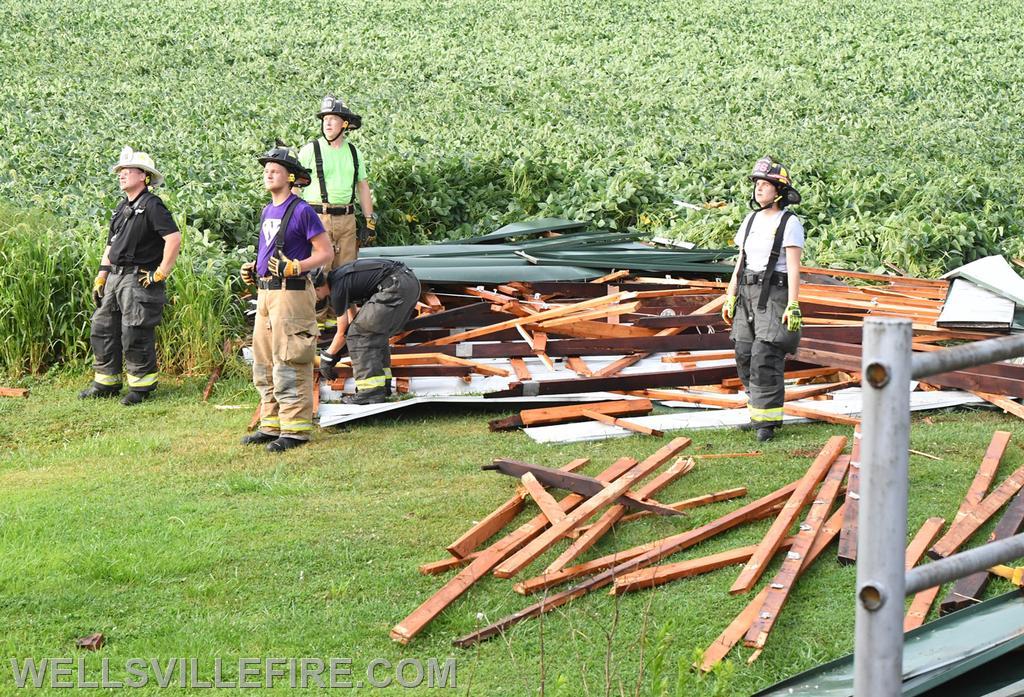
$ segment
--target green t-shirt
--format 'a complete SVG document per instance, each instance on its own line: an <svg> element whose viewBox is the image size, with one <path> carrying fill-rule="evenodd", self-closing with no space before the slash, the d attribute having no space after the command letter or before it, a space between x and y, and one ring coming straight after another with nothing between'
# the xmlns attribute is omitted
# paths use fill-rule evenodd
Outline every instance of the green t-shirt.
<svg viewBox="0 0 1024 697"><path fill-rule="evenodd" d="M324 138L319 138L323 161L324 177L328 192L330 205L347 206L353 196L353 163L349 142L343 142L340 148L331 147ZM308 142L299 152L300 163L312 172L312 183L302 190L302 198L309 202L320 203L322 199L316 165L313 144ZM358 180L364 182L367 178L365 160L357 148L359 167Z"/></svg>

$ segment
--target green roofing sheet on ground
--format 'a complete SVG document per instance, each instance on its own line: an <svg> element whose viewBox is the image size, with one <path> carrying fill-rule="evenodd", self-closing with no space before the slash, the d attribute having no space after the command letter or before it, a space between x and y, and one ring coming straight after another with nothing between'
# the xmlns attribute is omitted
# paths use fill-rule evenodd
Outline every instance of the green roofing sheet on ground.
<svg viewBox="0 0 1024 697"><path fill-rule="evenodd" d="M1017 590L940 618L905 634L903 662L903 696L910 697L926 694L964 673L988 662L1024 644L1024 596ZM853 697L853 654L812 669L757 693L752 697L777 697L799 695L822 697Z"/></svg>
<svg viewBox="0 0 1024 697"><path fill-rule="evenodd" d="M666 249L636 242L645 235L639 231L619 232L580 230L583 224L559 219L543 219L512 224L484 237L440 242L432 244L363 248L359 257L383 257L404 261L424 282L467 283L503 283L513 281L572 281L590 279L618 270L628 270L637 274L662 273L726 275L732 272L732 266L721 262L736 253L734 249ZM550 230L563 230L562 234L550 237L528 238L533 235ZM527 238L510 241L512 237Z"/></svg>

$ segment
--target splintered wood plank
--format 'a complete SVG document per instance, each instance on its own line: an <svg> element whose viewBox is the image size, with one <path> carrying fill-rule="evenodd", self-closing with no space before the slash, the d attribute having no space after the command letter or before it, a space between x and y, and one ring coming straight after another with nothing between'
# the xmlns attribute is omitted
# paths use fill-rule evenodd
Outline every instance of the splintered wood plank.
<svg viewBox="0 0 1024 697"><path fill-rule="evenodd" d="M424 563L419 566L419 572L423 575L438 575L454 569L462 567L468 564L479 555L479 552L473 552L464 557L451 557L433 562Z"/></svg>
<svg viewBox="0 0 1024 697"><path fill-rule="evenodd" d="M942 527L946 523L944 519L940 517L930 517L923 524L907 548L905 559L905 570L908 571L914 567L923 557L928 547L938 535Z"/></svg>
<svg viewBox="0 0 1024 697"><path fill-rule="evenodd" d="M554 524L496 568L494 574L500 578L510 578L520 571L553 545L570 530L585 522L601 507L613 501L626 492L637 482L647 476L691 443L690 438L677 438L661 448L613 483L600 492L584 501L562 520Z"/></svg>
<svg viewBox="0 0 1024 697"><path fill-rule="evenodd" d="M803 508L813 496L814 489L825 476L829 469L845 447L847 440L845 436L832 436L811 465L779 515L758 547L757 551L744 567L741 573L730 589L731 594L747 593L756 584L786 534Z"/></svg>
<svg viewBox="0 0 1024 697"><path fill-rule="evenodd" d="M487 516L474 525L454 542L446 548L449 553L457 557L465 557L475 550L484 542L496 534L517 516L524 506L524 492L518 488L516 493ZM561 468L562 471L571 472L578 470L590 462L590 458L579 458L573 460Z"/></svg>
<svg viewBox="0 0 1024 697"><path fill-rule="evenodd" d="M629 270L619 270L600 277L589 282L589 283L594 284L606 283L624 278L630 275L631 271Z"/></svg>
<svg viewBox="0 0 1024 697"><path fill-rule="evenodd" d="M635 416L647 414L654 409L652 402L648 399L631 400L630 399L602 402L523 410L516 416L489 421L491 431L508 430L525 426L533 426L548 425L573 421L585 420L584 411L592 411L615 416Z"/></svg>
<svg viewBox="0 0 1024 697"><path fill-rule="evenodd" d="M732 409L744 407L747 402L746 398L736 397L727 397L715 395L701 394L684 390L671 390L645 389L641 390L630 391L629 394L664 401L676 401L707 406L713 406Z"/></svg>
<svg viewBox="0 0 1024 697"><path fill-rule="evenodd" d="M785 497L780 491L791 490L791 484L707 524L662 540L658 545L649 551L614 566L568 589L545 597L539 602L478 630L453 641L454 646L465 648L497 634L526 619L540 615L595 590L611 584L616 577L657 562L662 559L748 521L762 512L764 508Z"/></svg>
<svg viewBox="0 0 1024 697"><path fill-rule="evenodd" d="M628 573L616 578L610 594L617 595L658 586L684 578L688 578L726 567L746 562L756 549L756 544L684 561L655 566ZM792 545L794 538L790 537L783 540L779 550L785 549Z"/></svg>
<svg viewBox="0 0 1024 697"><path fill-rule="evenodd" d="M637 353L622 357L594 372L594 377L608 377L616 375L626 368L640 361L649 354L641 353Z"/></svg>
<svg viewBox="0 0 1024 697"><path fill-rule="evenodd" d="M1024 465L1013 473L979 504L965 515L963 519L953 525L949 531L929 551L929 555L935 558L949 556L972 535L1008 501L1019 492L1024 484Z"/></svg>
<svg viewBox="0 0 1024 697"><path fill-rule="evenodd" d="M592 525L546 568L545 572L549 573L561 570L564 566L595 544L625 513L626 507L620 503L612 506ZM680 458L671 466L637 491L638 496L646 498L654 495L680 477L692 470L694 466L693 460Z"/></svg>
<svg viewBox="0 0 1024 697"><path fill-rule="evenodd" d="M861 381L852 379L839 382L818 384L788 389L785 393L784 401L787 402L819 396L850 387L854 387L859 385Z"/></svg>
<svg viewBox="0 0 1024 697"><path fill-rule="evenodd" d="M22 388L16 388L0 387L0 396L6 397L23 398L28 398L30 393L28 389ZM210 392L224 365L217 366L221 370L215 369L205 390L203 396L203 401L207 401Z"/></svg>
<svg viewBox="0 0 1024 697"><path fill-rule="evenodd" d="M842 372L835 368L813 368L801 370L787 371L784 374L784 380L807 378L836 375L835 374ZM742 382L739 377L724 379L721 384L725 387L734 388L742 388Z"/></svg>
<svg viewBox="0 0 1024 697"><path fill-rule="evenodd" d="M703 653L699 669L704 672L708 672L723 659L740 640L754 621L769 591L769 587L765 586ZM808 554L801 573L810 566L838 534L841 527L844 511L845 503L829 518Z"/></svg>
<svg viewBox="0 0 1024 697"><path fill-rule="evenodd" d="M745 496L748 492L746 487L737 487L711 493L667 504L668 507L678 511L682 511L722 501ZM642 511L626 515L619 519L618 523L624 523L651 516L654 513L647 511ZM578 527L577 532L584 533L591 525Z"/></svg>
<svg viewBox="0 0 1024 697"><path fill-rule="evenodd" d="M850 564L856 562L857 552L859 502L860 498L859 489L859 478L861 466L860 457L860 449L862 434L859 425L854 430L847 486L845 512L842 528L839 538L838 553L838 561L842 564Z"/></svg>
<svg viewBox="0 0 1024 697"><path fill-rule="evenodd" d="M445 345L457 343L531 323L564 316L592 308L615 304L624 300L632 300L637 294L629 292L624 292L609 296L602 296L578 303L554 308L525 317L520 317L490 325L476 328L425 342L420 346Z"/></svg>
<svg viewBox="0 0 1024 697"><path fill-rule="evenodd" d="M518 593L525 595L566 583L583 577L590 576L616 566L627 560L635 558L659 548L667 541L679 536L672 537L654 541L616 552L551 573L545 573L514 585L513 589ZM742 522L752 522L776 516L782 510L783 502L777 501L773 504L751 511Z"/></svg>
<svg viewBox="0 0 1024 697"><path fill-rule="evenodd" d="M950 555L1024 486L1024 465L1001 483L993 492L962 512L958 511L956 518L948 531L928 552L929 556L936 559ZM982 468L990 464L993 475L1011 436L1010 432L996 431L983 461ZM970 496L975 492L968 492Z"/></svg>
<svg viewBox="0 0 1024 697"><path fill-rule="evenodd" d="M830 413L803 406L798 406L791 403L785 403L783 407L783 412L792 416L796 416L840 425L852 425L856 426L860 424L860 419Z"/></svg>
<svg viewBox="0 0 1024 697"><path fill-rule="evenodd" d="M528 472L521 477L522 484L534 501L551 524L557 523L561 521L565 518L565 513L560 508L558 503L536 478L532 473Z"/></svg>
<svg viewBox="0 0 1024 697"><path fill-rule="evenodd" d="M588 409L583 411L581 414L589 419L597 421L604 424L614 426L645 435L660 437L664 435L663 431L655 429L624 419L618 418Z"/></svg>
<svg viewBox="0 0 1024 697"><path fill-rule="evenodd" d="M789 595L807 560L807 555L819 535L845 476L850 460L849 456L839 455L831 467L817 496L812 502L809 511L796 536L794 542L782 563L781 567L768 586L768 591L758 613L744 638L745 646L759 649L763 648L773 627L787 600Z"/></svg>
<svg viewBox="0 0 1024 697"><path fill-rule="evenodd" d="M515 357L510 359L511 366L518 380L523 381L527 381L532 379L532 375L525 363L524 359L517 357Z"/></svg>
<svg viewBox="0 0 1024 697"><path fill-rule="evenodd" d="M592 377L593 373L584 360L578 356L571 356L566 359L567 366L575 372L585 377Z"/></svg>
<svg viewBox="0 0 1024 697"><path fill-rule="evenodd" d="M969 392L999 407L1005 412L1024 419L1024 405L1003 396L985 392L973 390Z"/></svg>
<svg viewBox="0 0 1024 697"><path fill-rule="evenodd" d="M986 498L985 494L994 478L1002 455L1009 441L1010 433L996 431L976 474L955 516L951 529L967 519L971 511L978 507ZM940 585L920 591L914 596L904 619L904 632L922 625L940 591ZM931 557L933 548L928 553ZM943 536L939 542L947 538Z"/></svg>
<svg viewBox="0 0 1024 697"><path fill-rule="evenodd" d="M422 630L432 620L481 578L489 573L500 562L542 531L549 524L545 515L538 515L515 531L497 541L481 552L471 563L452 578L440 589L403 620L394 626L390 633L391 638L405 645ZM621 458L596 478L606 482L613 481L635 467L636 461L631 458ZM563 511L569 511L585 499L581 495L570 494L559 501Z"/></svg>
<svg viewBox="0 0 1024 697"><path fill-rule="evenodd" d="M979 601L985 590L990 579L989 571L982 571L959 579L940 605L940 615L944 615L971 605ZM989 538L988 542L1007 538L1020 532L1024 524L1024 491L1020 491L1013 499Z"/></svg>

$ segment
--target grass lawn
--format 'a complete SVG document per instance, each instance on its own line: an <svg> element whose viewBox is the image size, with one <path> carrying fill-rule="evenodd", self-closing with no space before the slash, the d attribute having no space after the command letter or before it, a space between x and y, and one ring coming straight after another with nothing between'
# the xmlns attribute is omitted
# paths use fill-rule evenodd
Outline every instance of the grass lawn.
<svg viewBox="0 0 1024 697"><path fill-rule="evenodd" d="M388 631L448 578L419 576L416 565L443 557L445 546L512 493L513 481L478 467L499 456L559 466L581 455L592 458L591 475L621 456L644 457L675 435L693 436L692 454L753 450L753 438L733 431L703 431L560 446L538 446L521 433L489 434L485 421L501 413L423 409L317 434L313 445L277 456L239 445L255 403L255 391L242 379L219 383L212 403L245 405L244 409L221 411L199 401L201 379L165 384L154 400L129 411L112 401L82 403L74 397L83 380L35 385L29 400L0 399L0 645L0 694L15 693L10 658L81 656L75 638L102 631L108 643L86 661L98 676L100 657L110 658L115 680L128 658L199 658L207 680L215 657L225 659L224 679L235 679L238 657L348 657L354 680L361 680L371 659L456 658L458 691L465 694L522 695L538 693L543 675L546 695L634 694L642 664L647 664L640 693L650 694L652 669L667 679L668 694L743 695L852 649L855 569L841 566L827 552L799 583L761 658L748 667L746 649L737 650L726 672L704 680L678 668L711 642L749 599L727 594L738 567L616 599L600 592L515 628L509 634L465 651L450 646L451 639L533 602L513 593L510 582L489 577L472 589L405 648L389 640ZM915 416L911 447L943 458L939 461L911 456L910 534L929 516L952 518L995 429L1015 433L999 472L1000 480L1023 462L1020 420L977 409ZM759 459L709 460L665 490L659 499L671 501L739 485L750 487L749 501L799 476L828 437L851 429L826 425L787 427ZM734 501L699 508L678 519L649 519L625 525L590 553L595 556L701 524L742 504ZM764 521L737 529L683 553L694 556L757 542L771 522ZM530 568L541 569L553 552Z"/></svg>

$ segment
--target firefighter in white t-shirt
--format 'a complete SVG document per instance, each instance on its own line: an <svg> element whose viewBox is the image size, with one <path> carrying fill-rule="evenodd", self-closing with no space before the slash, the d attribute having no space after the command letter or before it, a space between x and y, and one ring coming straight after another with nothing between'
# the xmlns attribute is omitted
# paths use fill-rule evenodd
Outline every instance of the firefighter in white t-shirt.
<svg viewBox="0 0 1024 697"><path fill-rule="evenodd" d="M723 319L732 326L730 336L734 343L738 372L748 396L749 423L739 427L744 430L756 430L758 441L769 441L783 421L785 355L795 351L799 342L802 317L799 305L800 264L805 231L799 219L785 207L801 201L787 169L768 156L757 161L750 177L754 185L750 206L753 210L743 221L734 240L741 252L729 284L722 312Z"/></svg>

